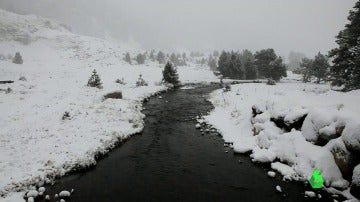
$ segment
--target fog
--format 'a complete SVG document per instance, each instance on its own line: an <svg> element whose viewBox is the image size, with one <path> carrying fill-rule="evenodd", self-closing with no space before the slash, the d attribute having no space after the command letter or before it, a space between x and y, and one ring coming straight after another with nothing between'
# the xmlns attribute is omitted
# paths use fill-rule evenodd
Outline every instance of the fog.
<svg viewBox="0 0 360 202"><path fill-rule="evenodd" d="M290 51L302 52L310 56L319 51L326 53L330 49L335 46L335 36L344 26L347 21L348 11L355 5L355 0L304 0L298 1L290 0L203 0L112 0L0 0L0 7L12 11L22 14L36 14L46 17L52 18L71 26L73 31L82 34L105 38L124 42L140 44L144 49L157 49L183 51L210 51L215 49L238 50L247 48L254 51L264 48L274 48L280 55L287 56Z"/></svg>

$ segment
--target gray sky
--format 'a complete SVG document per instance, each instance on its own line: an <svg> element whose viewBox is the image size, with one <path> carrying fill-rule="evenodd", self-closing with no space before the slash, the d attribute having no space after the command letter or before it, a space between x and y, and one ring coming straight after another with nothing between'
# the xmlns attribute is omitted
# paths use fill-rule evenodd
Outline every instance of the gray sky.
<svg viewBox="0 0 360 202"><path fill-rule="evenodd" d="M264 48L273 48L280 54L286 57L291 50L303 52L310 57L319 51L326 52L335 46L335 36L345 25L348 12L354 5L357 0L0 0L0 7L9 10L24 14L36 14L56 19L70 25L74 31L83 34L106 38L110 37L122 41L136 41L146 49L157 49L187 51L195 50L204 51L209 51L214 49L239 50L247 48L254 51Z"/></svg>

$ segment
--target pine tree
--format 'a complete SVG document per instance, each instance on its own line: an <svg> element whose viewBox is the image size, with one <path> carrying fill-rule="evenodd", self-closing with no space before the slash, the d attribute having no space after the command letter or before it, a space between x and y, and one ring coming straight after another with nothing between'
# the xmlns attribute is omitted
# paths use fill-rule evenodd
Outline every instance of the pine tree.
<svg viewBox="0 0 360 202"><path fill-rule="evenodd" d="M300 64L300 68L297 70L302 76L303 82L305 83L310 81L311 80L312 72L311 70L313 61L312 59L304 58L303 58Z"/></svg>
<svg viewBox="0 0 360 202"><path fill-rule="evenodd" d="M94 69L92 74L88 81L88 82L87 86L94 87L101 89L102 87L101 79L100 78L95 69Z"/></svg>
<svg viewBox="0 0 360 202"><path fill-rule="evenodd" d="M161 64L164 64L165 62L165 54L163 52L159 51L157 55L157 59L156 57L157 61Z"/></svg>
<svg viewBox="0 0 360 202"><path fill-rule="evenodd" d="M333 58L333 66L331 67L332 85L336 85L339 86L344 85L345 89L343 90L351 90L360 88L360 79L359 50L360 28L360 1L357 1L355 5L353 10L351 10L348 17L349 23L345 25L345 29L339 32L336 42L339 46L329 52L329 56Z"/></svg>
<svg viewBox="0 0 360 202"><path fill-rule="evenodd" d="M218 70L217 69L216 59L214 58L210 55L209 58L208 65L210 68L210 70L214 71Z"/></svg>
<svg viewBox="0 0 360 202"><path fill-rule="evenodd" d="M270 62L270 66L269 70L270 70L269 78L270 78L276 81L278 81L283 77L287 77L286 66L283 62L281 57L277 57L276 59Z"/></svg>
<svg viewBox="0 0 360 202"><path fill-rule="evenodd" d="M138 54L136 58L137 63L140 64L144 64L145 62L145 55L141 54Z"/></svg>
<svg viewBox="0 0 360 202"><path fill-rule="evenodd" d="M179 84L180 83L178 74L176 68L169 62L168 61L164 68L163 73L163 79L165 82L173 84L174 86L178 86Z"/></svg>
<svg viewBox="0 0 360 202"><path fill-rule="evenodd" d="M245 70L246 78L246 79L250 80L251 79L256 79L257 77L257 70L253 61L252 62L250 58L248 58L247 61L245 61L243 65Z"/></svg>
<svg viewBox="0 0 360 202"><path fill-rule="evenodd" d="M230 58L228 53L224 51L223 50L219 58L218 64L218 68L220 72L223 76L227 75L228 63L229 65Z"/></svg>
<svg viewBox="0 0 360 202"><path fill-rule="evenodd" d="M22 57L19 52L16 52L15 57L13 59L13 63L18 64L23 64L23 60Z"/></svg>
<svg viewBox="0 0 360 202"><path fill-rule="evenodd" d="M317 79L317 83L320 83L321 79L325 79L328 73L329 66L328 59L323 55L319 52L315 57L311 65L311 75L315 76Z"/></svg>
<svg viewBox="0 0 360 202"><path fill-rule="evenodd" d="M255 53L255 63L256 67L258 70L259 76L267 78L271 78L271 72L270 63L276 60L277 58L277 57L274 50L272 49L263 49L265 50L261 50Z"/></svg>
<svg viewBox="0 0 360 202"><path fill-rule="evenodd" d="M152 50L150 53L149 59L152 61L155 61L155 57L154 52L156 51Z"/></svg>
<svg viewBox="0 0 360 202"><path fill-rule="evenodd" d="M176 66L178 66L179 62L178 57L174 54L176 53L172 53L170 57L170 61Z"/></svg>
<svg viewBox="0 0 360 202"><path fill-rule="evenodd" d="M131 64L131 57L129 53L127 52L124 59L127 63Z"/></svg>

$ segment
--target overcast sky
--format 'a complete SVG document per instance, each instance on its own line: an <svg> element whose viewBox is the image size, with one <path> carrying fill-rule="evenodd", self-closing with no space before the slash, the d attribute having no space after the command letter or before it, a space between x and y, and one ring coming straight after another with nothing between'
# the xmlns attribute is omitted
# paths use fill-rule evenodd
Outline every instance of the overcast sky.
<svg viewBox="0 0 360 202"><path fill-rule="evenodd" d="M354 5L357 0L0 0L0 7L23 14L36 14L56 19L70 25L75 32L100 37L112 38L122 41L135 41L140 44L146 49L157 49L187 51L195 50L204 51L209 51L214 49L239 50L247 48L254 51L259 49L273 47L280 55L287 56L291 50L303 52L310 57L320 50L325 53L334 46L335 36L344 26L347 21L348 12Z"/></svg>

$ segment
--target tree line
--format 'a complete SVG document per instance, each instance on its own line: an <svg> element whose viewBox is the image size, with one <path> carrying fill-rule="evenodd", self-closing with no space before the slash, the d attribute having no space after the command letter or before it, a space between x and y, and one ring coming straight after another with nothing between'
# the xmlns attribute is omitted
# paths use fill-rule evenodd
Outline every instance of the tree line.
<svg viewBox="0 0 360 202"><path fill-rule="evenodd" d="M220 73L225 77L233 79L249 79L266 78L271 79L277 81L281 79L281 77L287 77L286 66L281 57L276 55L275 51L271 48L258 51L253 54L250 50L245 50L241 52L237 52L231 51L232 52L223 51L220 55L218 60L218 64L217 68ZM209 62L209 66L215 66L212 58Z"/></svg>

